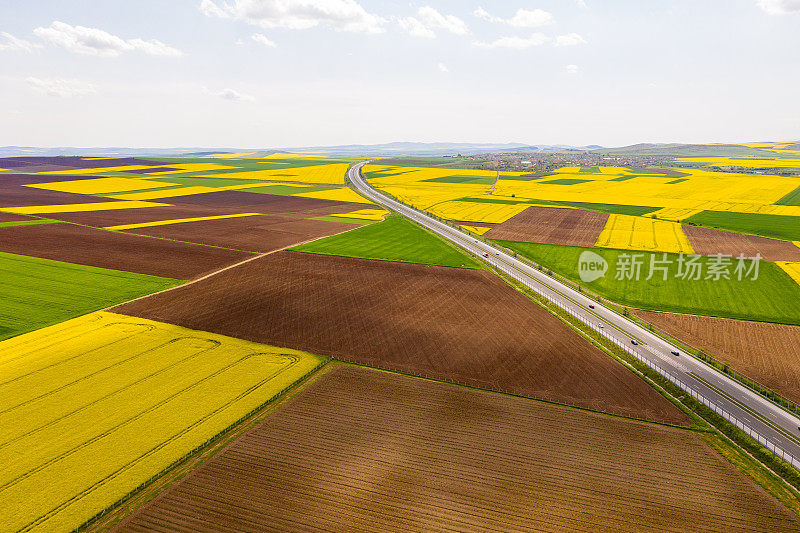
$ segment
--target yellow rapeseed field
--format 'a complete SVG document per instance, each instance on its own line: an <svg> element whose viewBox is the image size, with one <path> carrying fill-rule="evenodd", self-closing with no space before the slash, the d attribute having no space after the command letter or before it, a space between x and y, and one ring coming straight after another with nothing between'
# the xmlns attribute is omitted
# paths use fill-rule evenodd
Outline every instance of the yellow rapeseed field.
<svg viewBox="0 0 800 533"><path fill-rule="evenodd" d="M0 513L2 531L70 531L223 430L268 401L322 364L326 359L295 350L277 348L157 322L105 312L98 312L1 342L0 349Z"/></svg>
<svg viewBox="0 0 800 533"><path fill-rule="evenodd" d="M568 185L546 183L548 178L531 181L499 179L495 193L504 196L514 195L517 199L523 199L645 206L655 208L670 208L703 210L708 202L739 205L748 212L772 204L797 188L797 178L781 176L715 172L696 169L681 169L685 176L653 175L635 176L630 179L618 180L630 176L623 174L554 174L553 178L582 179L590 181ZM778 209L791 206L773 206Z"/></svg>
<svg viewBox="0 0 800 533"><path fill-rule="evenodd" d="M608 248L625 249L679 253L693 253L692 247L682 229L680 224L666 221L626 215L611 214L605 227L597 239L596 246Z"/></svg>
<svg viewBox="0 0 800 533"><path fill-rule="evenodd" d="M273 168L261 170L223 173L197 177L204 177L234 179L252 179L259 180L297 182L330 185L344 185L344 179L349 165L345 163L336 163L285 168Z"/></svg>
<svg viewBox="0 0 800 533"><path fill-rule="evenodd" d="M293 194L291 196L307 198L311 198L325 200L345 202L367 204L372 204L372 202L351 189L347 187L338 187L340 188L309 192L301 192Z"/></svg>
<svg viewBox="0 0 800 533"><path fill-rule="evenodd" d="M438 204L428 209L429 212L441 218L467 222L502 223L530 207L528 204L504 204L469 202L457 201L450 201Z"/></svg>
<svg viewBox="0 0 800 533"><path fill-rule="evenodd" d="M719 167L726 166L733 166L753 168L786 167L800 167L800 159L780 158L769 159L749 158L711 157L688 157L686 158L679 158L675 161L704 163L710 166L715 166Z"/></svg>
<svg viewBox="0 0 800 533"><path fill-rule="evenodd" d="M116 194L111 197L121 200L148 200L202 194L214 192L218 192L218 188L202 186L189 186L185 187L179 187L163 190L150 191Z"/></svg>
<svg viewBox="0 0 800 533"><path fill-rule="evenodd" d="M220 215L199 217L177 219L163 220L140 223L108 226L103 229L114 230L124 230L176 224L188 222L202 221L244 217L259 215L261 213L243 213L237 214Z"/></svg>
<svg viewBox="0 0 800 533"><path fill-rule="evenodd" d="M31 184L25 186L29 187L53 191L91 195L94 194L107 194L155 188L162 188L179 184L159 182L145 179L129 178L106 177L102 178Z"/></svg>
<svg viewBox="0 0 800 533"><path fill-rule="evenodd" d="M25 206L19 207L4 207L0 206L0 211L3 211L20 214L38 214L99 211L123 209L133 209L165 206L169 206L172 204L142 201L119 201L115 202L99 202L53 205Z"/></svg>
<svg viewBox="0 0 800 533"><path fill-rule="evenodd" d="M378 221L383 220L384 217L389 214L389 211L381 209L362 209L346 213L329 215L329 216L338 217L358 219L371 220Z"/></svg>
<svg viewBox="0 0 800 533"><path fill-rule="evenodd" d="M479 235L483 235L491 229L493 228L489 227L484 227L468 225L462 225L459 227L461 227L471 232L475 233Z"/></svg>
<svg viewBox="0 0 800 533"><path fill-rule="evenodd" d="M158 165L129 165L104 167L88 168L61 170L36 172L36 174L45 175L75 175L76 173L85 174L90 174L112 172L124 172L134 170L138 170L156 168L166 166L160 164Z"/></svg>
<svg viewBox="0 0 800 533"><path fill-rule="evenodd" d="M774 263L783 270L800 286L800 262L777 261Z"/></svg>

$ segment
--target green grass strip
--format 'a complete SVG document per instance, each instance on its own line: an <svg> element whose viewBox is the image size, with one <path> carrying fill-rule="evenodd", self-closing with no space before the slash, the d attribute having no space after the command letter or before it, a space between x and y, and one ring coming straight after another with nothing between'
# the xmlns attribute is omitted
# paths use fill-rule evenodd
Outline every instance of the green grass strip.
<svg viewBox="0 0 800 533"><path fill-rule="evenodd" d="M381 222L372 224L344 233L297 246L289 249L303 252L361 258L465 268L481 268L480 263L411 222L397 216L392 216Z"/></svg>

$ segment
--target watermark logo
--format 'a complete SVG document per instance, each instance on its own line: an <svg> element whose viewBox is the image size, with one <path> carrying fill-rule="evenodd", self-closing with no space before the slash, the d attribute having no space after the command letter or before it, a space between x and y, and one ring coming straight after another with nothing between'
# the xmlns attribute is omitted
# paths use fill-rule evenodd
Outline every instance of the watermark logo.
<svg viewBox="0 0 800 533"><path fill-rule="evenodd" d="M705 257L695 254L687 254L669 255L665 253L657 254L635 253L619 253L613 265L614 281L649 281L655 279L666 281L671 278L683 281L757 280L759 276L761 256L758 252L755 257L746 257L743 253L736 257L729 254L716 254ZM581 281L588 283L604 277L609 269L607 261L601 256L591 251L582 251L578 261L578 273Z"/></svg>
<svg viewBox="0 0 800 533"><path fill-rule="evenodd" d="M608 270L608 263L603 257L596 253L591 251L584 251L579 255L578 266L579 276L582 282L588 283L596 280L604 276Z"/></svg>

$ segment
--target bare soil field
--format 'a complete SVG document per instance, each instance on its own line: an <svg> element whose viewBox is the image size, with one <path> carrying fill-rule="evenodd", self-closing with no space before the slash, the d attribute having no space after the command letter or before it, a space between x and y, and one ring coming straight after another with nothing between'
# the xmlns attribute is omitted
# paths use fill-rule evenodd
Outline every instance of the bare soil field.
<svg viewBox="0 0 800 533"><path fill-rule="evenodd" d="M4 176L0 176L0 208L21 207L25 206L46 205L57 205L79 203L90 203L109 202L113 199L88 195L51 191L27 187L6 181ZM26 183L37 183L34 181L29 181Z"/></svg>
<svg viewBox="0 0 800 533"><path fill-rule="evenodd" d="M244 217L190 222L183 223L132 229L124 231L129 233L152 236L263 253L269 252L317 238L329 236L359 227L350 223L340 223L270 215Z"/></svg>
<svg viewBox="0 0 800 533"><path fill-rule="evenodd" d="M52 157L43 156L39 157L16 156L12 157L7 157L2 159L2 168L17 169L21 171L25 171L32 167L43 165L51 165L60 166L77 169L86 168L92 168L111 167L133 165L162 165L158 161L134 158L129 158L85 159L81 156L50 156Z"/></svg>
<svg viewBox="0 0 800 533"><path fill-rule="evenodd" d="M141 208L100 211L92 211L65 213L55 213L46 215L50 218L99 227L141 223L175 219L223 215L241 213L241 210L224 209L209 207L201 207L190 205L174 205L172 206L158 206Z"/></svg>
<svg viewBox="0 0 800 533"><path fill-rule="evenodd" d="M186 280L195 278L209 272L251 257L251 253L138 236L64 223L43 224L0 228L0 251L68 262Z"/></svg>
<svg viewBox="0 0 800 533"><path fill-rule="evenodd" d="M693 432L363 368L340 366L316 381L257 426L124 520L114 531L292 531L307 530L346 531L566 531L788 531L800 528L797 517L695 436Z"/></svg>
<svg viewBox="0 0 800 533"><path fill-rule="evenodd" d="M800 404L800 327L795 326L670 313L635 311L636 315L676 338L698 349L702 349L720 361L727 361L738 372L773 389L796 403Z"/></svg>
<svg viewBox="0 0 800 533"><path fill-rule="evenodd" d="M754 257L758 252L767 261L800 261L800 248L789 242L757 236L741 234L719 230L694 226L684 225L683 229L695 252L702 255L729 254L735 258L742 254L748 257Z"/></svg>
<svg viewBox="0 0 800 533"><path fill-rule="evenodd" d="M608 218L608 214L591 212L575 209L556 208L532 206L486 233L485 238L575 246L593 246L604 227Z"/></svg>
<svg viewBox="0 0 800 533"><path fill-rule="evenodd" d="M278 346L291 347L344 360L625 415L678 424L689 424L687 416L626 368L580 336L561 321L487 271L320 255L285 251L260 258L191 285L115 308L118 312Z"/></svg>
<svg viewBox="0 0 800 533"><path fill-rule="evenodd" d="M11 213L0 212L0 223L5 222L10 222L25 221L36 220L32 217Z"/></svg>
<svg viewBox="0 0 800 533"><path fill-rule="evenodd" d="M256 212L267 214L314 211L320 214L343 213L360 209L364 209L365 205L361 204L323 200L308 198L237 191L221 191L217 192L160 199L157 201L166 203L228 209L235 210L229 212Z"/></svg>

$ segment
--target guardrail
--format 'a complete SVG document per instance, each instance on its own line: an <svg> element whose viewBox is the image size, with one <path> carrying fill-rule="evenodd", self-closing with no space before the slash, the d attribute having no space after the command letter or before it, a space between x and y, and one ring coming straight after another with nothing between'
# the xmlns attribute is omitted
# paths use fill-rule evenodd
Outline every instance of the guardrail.
<svg viewBox="0 0 800 533"><path fill-rule="evenodd" d="M719 361L711 355L699 355L704 352L664 332L652 327L652 325L632 314L621 313L618 308L624 307L598 294L593 292L552 270L529 259L493 241L489 243L485 237L473 233L450 221L406 203L391 194L370 186L377 193L390 198L418 212L434 219L473 238L492 245L518 260L542 271L546 271L547 275L556 279L574 290L603 303L605 307L616 314L625 318L656 335L666 342L679 346L690 356L719 371L724 373L737 382L793 415L800 415L800 406L769 387L740 373L726 363ZM346 177L347 182L351 181Z"/></svg>
<svg viewBox="0 0 800 533"><path fill-rule="evenodd" d="M800 458L796 458L792 453L784 450L769 439L750 427L730 412L706 397L689 384L666 369L645 357L627 345L616 340L602 328L595 324L595 320L550 298L540 290L523 279L518 281L564 311L573 316L641 362L655 371L723 418L747 434L775 455L788 463L800 472ZM510 275L508 267L494 265Z"/></svg>
<svg viewBox="0 0 800 533"><path fill-rule="evenodd" d="M743 422L731 412L716 404L683 380L676 376L670 371L651 361L626 345L615 340L602 328L595 324L595 320L554 300L538 287L527 281L530 277L527 273L521 272L525 276L520 280L515 275L521 271L512 272L511 267L499 261L493 261L489 263L512 277L529 289L535 292L551 303L574 317L656 372L724 419L729 422L755 440L767 450L800 472L800 460ZM402 204L443 223L454 229L472 236L472 234L459 227L455 227L447 221L441 219L424 211L408 205L391 195L373 188L376 193L387 196ZM542 268L534 263L534 268ZM513 256L518 257L515 252Z"/></svg>

